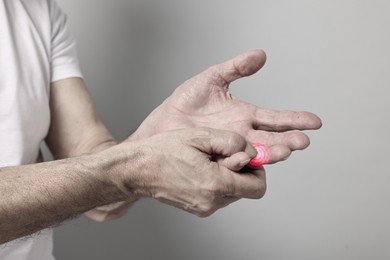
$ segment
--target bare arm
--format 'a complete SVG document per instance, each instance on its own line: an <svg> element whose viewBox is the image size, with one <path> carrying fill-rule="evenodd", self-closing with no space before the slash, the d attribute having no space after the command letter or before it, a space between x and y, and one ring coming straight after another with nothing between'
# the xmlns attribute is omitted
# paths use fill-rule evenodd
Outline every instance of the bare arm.
<svg viewBox="0 0 390 260"><path fill-rule="evenodd" d="M70 78L52 83L50 97L51 125L46 141L51 151L56 159L60 159L82 155L101 151L116 144L115 140L105 127L96 113L94 105L85 85L84 81L80 78Z"/></svg>
<svg viewBox="0 0 390 260"><path fill-rule="evenodd" d="M51 151L56 159L60 159L94 153L98 152L113 146L117 143L103 124L96 112L93 102L89 93L83 80L79 78L71 78L55 82L51 86L50 102L51 118L51 127L48 135L46 141ZM134 202L130 200L103 206L96 208L85 213L85 215L94 220L101 222L121 217Z"/></svg>
<svg viewBox="0 0 390 260"><path fill-rule="evenodd" d="M95 153L117 144L103 125L96 114L93 104L82 79L78 78L71 78L65 80L54 82L51 87L50 99L51 119L51 126L47 138L47 143L55 158L60 159L71 157L77 157L72 159L55 161L48 163L0 169L0 191L1 195L0 218L1 242L31 233L98 206L113 202L113 196L117 202L117 196L108 195L114 192L113 186L106 178L103 163L84 155ZM100 220L107 218L108 212L91 210L91 217Z"/></svg>
<svg viewBox="0 0 390 260"><path fill-rule="evenodd" d="M226 204L225 200L214 202L205 209L197 209L190 205L184 205L190 200L177 201L183 195L196 198L194 194L197 190L188 194L181 194L180 190L190 190L195 178L190 184L182 183L178 167L182 164L188 166L182 151L189 147L175 147L175 142L179 135L172 134L152 140L143 139L141 143L136 141L128 141L118 145L103 125L96 114L93 104L82 80L76 77L52 83L50 104L51 110L51 126L47 139L48 146L57 160L52 162L0 169L0 243L33 233L37 231L89 210L89 216L96 220L105 220L122 215L128 207L127 203L117 204L123 201L132 201L144 196L152 196L162 201L185 209L195 214L202 214L214 211L222 205ZM168 184L159 189L154 182L155 165L161 165L171 176ZM249 158L248 154L241 152L227 160L225 165L238 170L242 161L246 162ZM262 171L252 177L261 184L253 193L258 194L265 190ZM195 138L197 143L200 138L192 133L186 133L185 140ZM207 199L203 198L203 201L194 203L194 205L207 205ZM194 165L210 164L209 159L199 163L193 162ZM157 148L159 141L170 148ZM167 152L170 156L176 154L167 164ZM176 170L179 174L179 179L172 175ZM207 135L205 139L210 141L214 138ZM203 173L194 175L198 179ZM160 169L157 174L163 173L164 169ZM199 153L199 148L191 152ZM240 149L249 149L242 145ZM189 168L184 171L188 175ZM157 185L165 185L163 181ZM184 141L179 139L180 144Z"/></svg>
<svg viewBox="0 0 390 260"><path fill-rule="evenodd" d="M122 196L112 180L106 177L109 167L108 163L89 156L85 156L68 159L16 167L0 168L0 243L6 242L22 236L28 235L86 211L94 207L117 201Z"/></svg>
<svg viewBox="0 0 390 260"><path fill-rule="evenodd" d="M147 139L124 142L98 153L50 162L0 169L0 243L2 243L30 234L98 206L125 200L132 200L142 197L152 197L160 201L183 209L199 216L206 216L240 198L260 198L265 193L265 174L263 170L248 174L238 174L228 169L234 165L242 167L255 153L252 147L239 135L224 131L208 129L187 129L159 134ZM212 155L225 158L222 162L215 162Z"/></svg>
<svg viewBox="0 0 390 260"><path fill-rule="evenodd" d="M160 132L181 128L192 127L208 127L233 131L245 137L248 141L262 143L268 147L270 157L268 163L275 163L288 158L292 151L305 149L309 144L309 139L301 130L317 129L321 127L321 120L315 115L309 112L279 111L262 109L235 99L229 92L229 84L242 77L249 76L256 72L264 65L266 58L264 52L257 50L244 53L226 62L216 65L187 81L177 88L174 93L149 115L130 139L135 140L149 137ZM53 124L48 140L53 150L58 150L59 158L99 151L114 144L114 140L98 119L91 100L85 89L84 82L78 78L56 83L53 87L52 98ZM90 218L99 221L107 220L118 217L124 214L131 202L101 207L87 213Z"/></svg>
<svg viewBox="0 0 390 260"><path fill-rule="evenodd" d="M46 163L0 169L0 243L29 234L96 207L123 200L134 200L140 197L149 196L201 216L206 216L240 198L260 198L265 192L265 170L254 171L249 174L238 174L231 170L238 171L254 156L254 151L241 136L250 141L259 141L271 147L271 163L285 159L293 150L304 149L309 143L308 138L300 132L295 133L283 132L290 130L318 129L321 125L319 118L310 113L283 112L263 110L232 99L228 91L228 83L238 77L251 75L262 66L264 59L261 53L253 52L239 57L227 63L215 66L180 86L167 100L150 115L137 131L136 135L118 146L98 118L82 80L75 78L53 83L51 97L52 123L47 142L56 159L76 156L78 157ZM240 135L212 129L189 129L178 131L170 131L175 128L200 127L226 128L231 129ZM204 99L214 92L224 95L210 95L218 98L214 100ZM222 156L223 160L213 161L214 155ZM161 130L153 127L160 122Z"/></svg>

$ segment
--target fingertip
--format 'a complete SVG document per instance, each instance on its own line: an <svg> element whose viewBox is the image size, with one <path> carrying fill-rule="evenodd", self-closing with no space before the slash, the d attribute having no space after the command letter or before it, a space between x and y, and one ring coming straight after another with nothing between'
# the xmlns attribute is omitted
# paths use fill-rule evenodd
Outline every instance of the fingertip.
<svg viewBox="0 0 390 260"><path fill-rule="evenodd" d="M302 114L305 126L305 129L312 130L316 130L321 128L322 126L322 119L313 113L305 111L303 111Z"/></svg>
<svg viewBox="0 0 390 260"><path fill-rule="evenodd" d="M301 132L294 132L289 135L288 144L289 148L292 150L302 150L307 148L310 144L310 139L305 133Z"/></svg>
<svg viewBox="0 0 390 260"><path fill-rule="evenodd" d="M319 117L315 115L316 119L315 118L315 122L313 122L313 129L320 129L322 126L322 121Z"/></svg>
<svg viewBox="0 0 390 260"><path fill-rule="evenodd" d="M245 152L247 153L250 158L254 158L257 154L257 152L253 145L251 143L247 143L246 147L245 148Z"/></svg>
<svg viewBox="0 0 390 260"><path fill-rule="evenodd" d="M249 76L255 73L261 69L264 65L266 61L266 55L264 51L260 49L256 49L242 54L239 57L238 61L235 65L235 66L241 75L242 76Z"/></svg>
<svg viewBox="0 0 390 260"><path fill-rule="evenodd" d="M234 154L231 156L224 159L223 158L222 165L224 166L230 170L236 172L240 171L242 168L246 166L251 159L246 152L239 152L235 154Z"/></svg>
<svg viewBox="0 0 390 260"><path fill-rule="evenodd" d="M262 49L256 49L252 51L259 57L257 58L263 62L263 66L264 65L267 59L267 57L266 52Z"/></svg>

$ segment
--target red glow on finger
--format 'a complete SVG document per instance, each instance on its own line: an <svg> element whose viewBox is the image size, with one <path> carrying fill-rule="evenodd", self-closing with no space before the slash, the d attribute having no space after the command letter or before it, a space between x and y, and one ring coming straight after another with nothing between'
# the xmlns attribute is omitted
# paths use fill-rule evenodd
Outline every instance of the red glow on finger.
<svg viewBox="0 0 390 260"><path fill-rule="evenodd" d="M264 164L268 162L269 157L267 149L264 145L257 143L252 143L252 146L256 149L257 153L257 155L253 158L252 158L248 164L249 167L253 169L261 169Z"/></svg>

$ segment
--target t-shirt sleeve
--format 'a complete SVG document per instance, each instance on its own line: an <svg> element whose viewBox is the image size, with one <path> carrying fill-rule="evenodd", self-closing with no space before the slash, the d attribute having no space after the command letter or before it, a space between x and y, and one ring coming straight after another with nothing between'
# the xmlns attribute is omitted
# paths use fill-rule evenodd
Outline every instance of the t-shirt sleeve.
<svg viewBox="0 0 390 260"><path fill-rule="evenodd" d="M59 6L55 0L51 0L50 3L51 34L51 59L50 63L51 69L51 82L72 77L82 77L82 75L79 64L76 50L76 46L74 38L71 35L68 28L67 19L66 15Z"/></svg>

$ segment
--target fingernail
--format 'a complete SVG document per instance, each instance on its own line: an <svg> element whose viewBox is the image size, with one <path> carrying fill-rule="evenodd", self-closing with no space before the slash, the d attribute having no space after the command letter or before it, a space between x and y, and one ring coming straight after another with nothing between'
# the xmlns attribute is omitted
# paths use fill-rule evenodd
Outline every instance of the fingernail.
<svg viewBox="0 0 390 260"><path fill-rule="evenodd" d="M257 152L255 148L251 145L247 144L245 151L249 156L250 158L254 158L257 154Z"/></svg>

